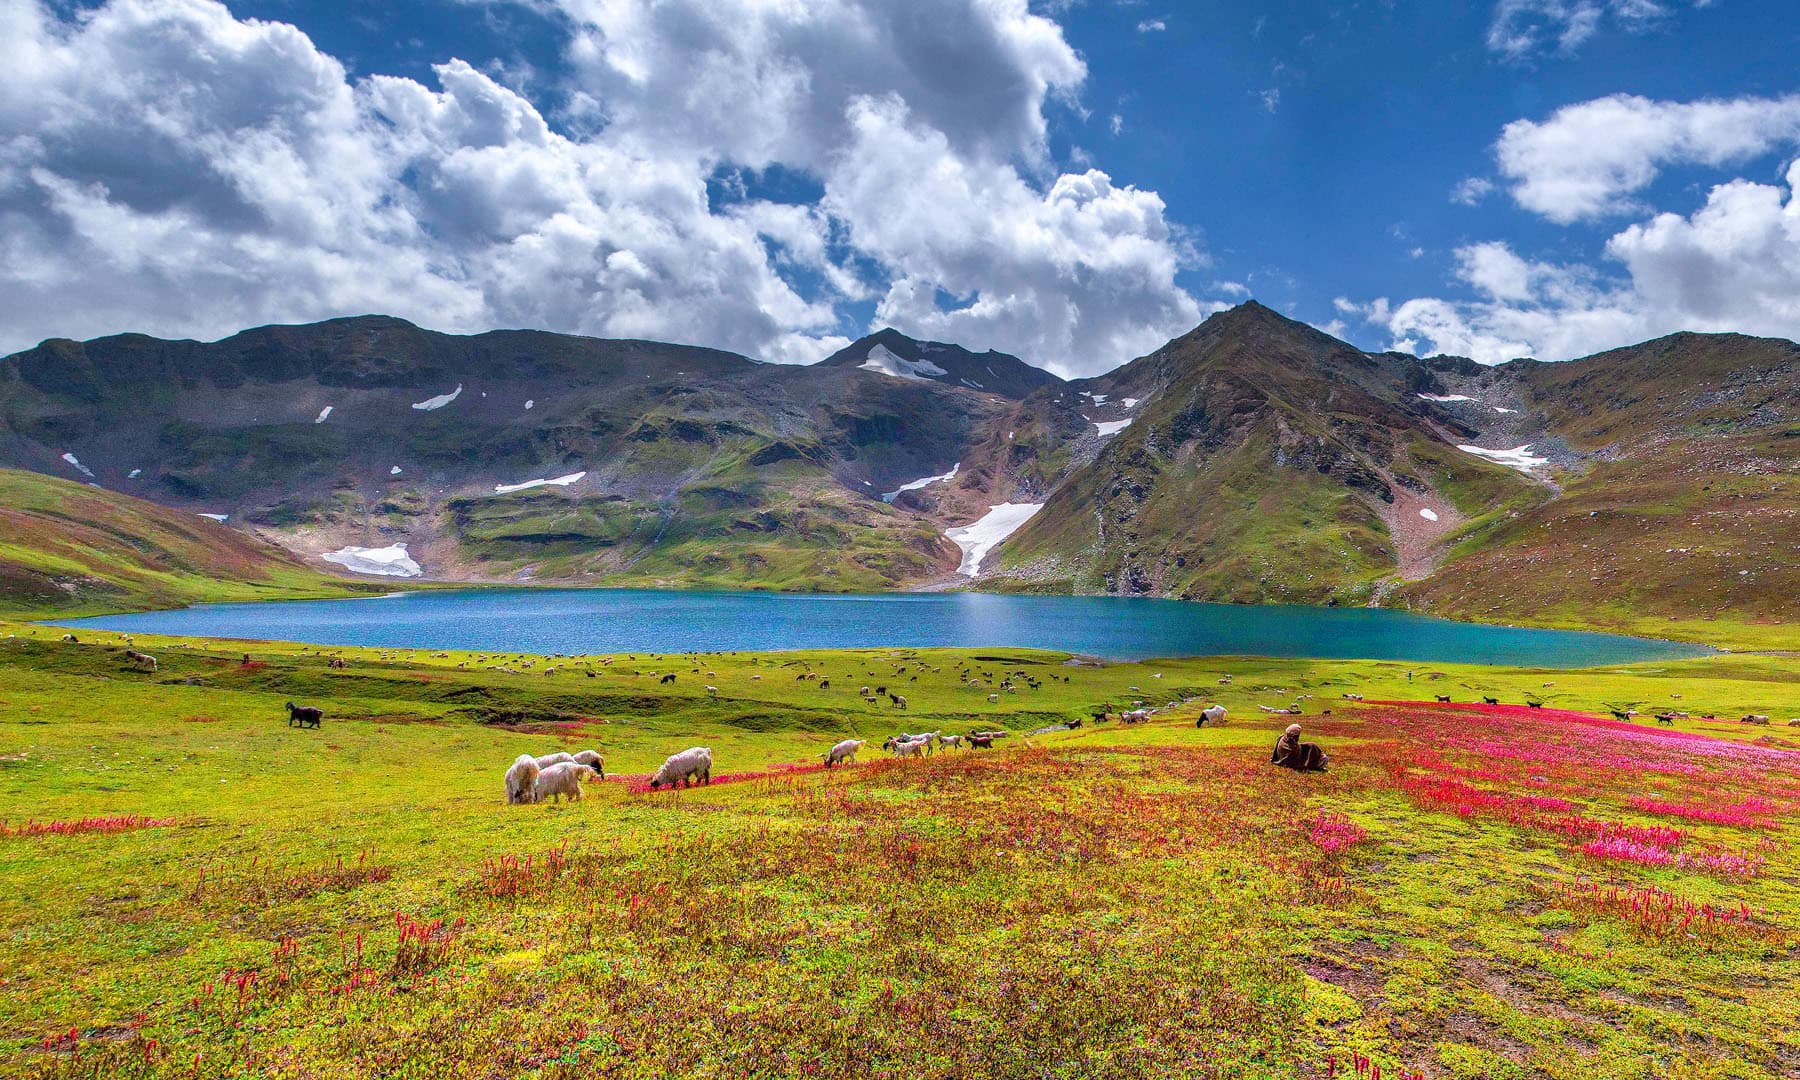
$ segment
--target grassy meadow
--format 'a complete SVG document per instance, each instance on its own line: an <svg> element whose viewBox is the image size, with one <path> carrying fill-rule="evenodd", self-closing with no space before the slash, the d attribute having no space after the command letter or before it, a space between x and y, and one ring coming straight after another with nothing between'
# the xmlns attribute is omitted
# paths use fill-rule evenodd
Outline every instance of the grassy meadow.
<svg viewBox="0 0 1800 1080"><path fill-rule="evenodd" d="M1089 666L1057 654L1005 649L548 658L137 638L159 670L130 665L119 635L0 623L0 1075L28 1077L1330 1077L1773 1078L1800 1074L1800 863L1790 829L1800 794L1800 674L1791 658L1748 654L1584 671L1222 658ZM601 749L609 775L576 803L505 806L501 774L517 753ZM878 741L899 730L1010 730L992 749L889 761ZM1296 702L1332 768L1303 776L1267 765L1272 739L1292 718L1259 711ZM645 794L640 779L673 750L713 747L712 786ZM1089 716L1138 703L1185 702L1129 728ZM817 768L823 750L851 735L871 739L854 767ZM325 708L322 730L286 727L288 699ZM1224 727L1195 728L1194 716L1213 700L1231 710ZM1510 707L1409 705L1440 694ZM863 701L861 686L885 686L908 702ZM1636 704L1637 721L1604 720L1604 705ZM1694 716L1664 728L1648 714L1673 708ZM1026 734L1077 717L1082 729Z"/></svg>

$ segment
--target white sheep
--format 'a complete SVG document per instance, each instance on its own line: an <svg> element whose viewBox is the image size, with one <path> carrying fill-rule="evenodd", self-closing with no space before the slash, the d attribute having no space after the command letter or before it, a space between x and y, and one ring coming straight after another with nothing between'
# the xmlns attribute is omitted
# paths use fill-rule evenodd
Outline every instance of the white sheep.
<svg viewBox="0 0 1800 1080"><path fill-rule="evenodd" d="M710 774L713 762L710 747L692 747L669 757L650 779L650 788L655 789L665 785L673 786L679 783L686 787L697 776L706 784L710 784Z"/></svg>
<svg viewBox="0 0 1800 1080"><path fill-rule="evenodd" d="M846 739L836 744L823 755L824 762L828 768L840 763L853 764L856 753L865 745L866 740L854 739Z"/></svg>
<svg viewBox="0 0 1800 1080"><path fill-rule="evenodd" d="M595 772L590 767L570 761L556 764L540 771L533 785L533 800L541 803L547 796L559 802L561 797L566 796L577 802L583 797L581 785L583 780Z"/></svg>
<svg viewBox="0 0 1800 1080"><path fill-rule="evenodd" d="M534 758L540 770L546 769L555 764L575 762L574 756L567 752L557 752L543 755Z"/></svg>
<svg viewBox="0 0 1800 1080"><path fill-rule="evenodd" d="M528 754L521 754L506 772L505 779L507 802L513 805L530 803L535 801L533 790L534 784L541 770L535 758Z"/></svg>
<svg viewBox="0 0 1800 1080"><path fill-rule="evenodd" d="M571 757L575 762L593 768L600 779L604 779L603 756L597 751L589 749L575 752Z"/></svg>
<svg viewBox="0 0 1800 1080"><path fill-rule="evenodd" d="M1198 726L1203 726L1209 723L1215 726L1224 723L1227 711L1222 705L1214 704L1201 710Z"/></svg>

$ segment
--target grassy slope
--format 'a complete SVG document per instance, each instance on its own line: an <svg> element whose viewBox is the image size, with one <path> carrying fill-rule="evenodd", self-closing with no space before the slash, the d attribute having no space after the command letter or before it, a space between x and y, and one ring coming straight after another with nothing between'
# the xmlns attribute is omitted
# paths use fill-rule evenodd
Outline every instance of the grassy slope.
<svg viewBox="0 0 1800 1080"><path fill-rule="evenodd" d="M0 469L0 612L72 615L173 606L202 601L285 599L355 595L375 589L318 573L276 547L193 514L76 483L27 472Z"/></svg>
<svg viewBox="0 0 1800 1080"><path fill-rule="evenodd" d="M1609 629L1736 645L1795 647L1794 602L1800 591L1800 486L1779 464L1794 459L1797 439L1774 436L1671 443L1659 453L1599 464L1583 475L1566 478L1561 498L1516 512L1473 520L1458 538L1446 566L1430 579L1405 589L1406 602L1422 610L1453 617Z"/></svg>
<svg viewBox="0 0 1800 1080"><path fill-rule="evenodd" d="M10 823L128 813L174 818L179 825L107 835L0 837L1 1070L20 1075L783 1075L1041 1075L1315 1077L1353 1051L1437 1077L1641 1077L1654 1056L1659 1075L1790 1076L1800 1055L1800 988L1792 963L1800 863L1780 824L1758 829L1652 817L1623 805L1635 793L1713 805L1761 794L1780 823L1800 800L1800 757L1582 728L1565 750L1557 726L1350 705L1339 697L1545 693L1564 708L1620 701L1800 715L1800 674L1780 661L1744 656L1596 671L1516 671L1393 664L1215 659L1069 669L1053 655L994 649L972 666L1070 677L990 703L955 674L966 652L819 653L628 659L550 678L458 669L472 656L345 650L347 670L295 645L211 651L155 641L161 673L131 672L109 639L62 645L44 628L9 626L0 647L0 817ZM1022 727L1184 687L1220 698L1234 713L1226 728L1195 730L1187 708L1148 724L1010 739L998 750L647 797L602 783L580 805L503 807L499 773L517 752L598 745L613 771L640 772L690 742L711 745L724 773L807 759L844 734L972 725ZM1535 824L1436 812L1395 787L1396 776L1456 775L1471 784L1568 798L1588 817L1685 827L1685 849L1760 852L1767 864L1750 879L1594 860ZM1645 936L1623 915L1559 901L1554 885L1582 881L1655 884L1701 901L1752 905L1756 928L1695 938ZM1254 709L1299 695L1334 759L1330 774L1295 777L1262 764L1280 719ZM1306 839L1320 810L1347 812L1368 839L1333 855ZM423 959L400 955L395 917L447 920ZM319 733L283 727L279 704L293 696L325 705L331 717ZM858 701L861 682L904 686L908 711ZM478 723L479 711L568 729L534 734ZM1744 740L1770 730L1684 720L1679 728ZM803 664L833 677L831 690L792 678ZM259 972L246 989L219 983L225 970Z"/></svg>

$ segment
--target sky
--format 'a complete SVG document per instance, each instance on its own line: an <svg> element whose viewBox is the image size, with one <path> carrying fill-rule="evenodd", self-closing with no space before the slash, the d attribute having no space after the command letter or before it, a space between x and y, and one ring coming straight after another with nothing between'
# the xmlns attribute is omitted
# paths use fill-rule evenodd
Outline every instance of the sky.
<svg viewBox="0 0 1800 1080"><path fill-rule="evenodd" d="M514 327L714 345L772 362L811 363L875 328L1006 351L1069 376L1105 372L1249 297L1371 349L1560 361L1686 329L1800 337L1800 14L1790 0L1384 0L1178 3L1126 0L411 0L356 6L307 0L0 1L0 351L126 331L211 340L251 326L379 311L452 333Z"/></svg>

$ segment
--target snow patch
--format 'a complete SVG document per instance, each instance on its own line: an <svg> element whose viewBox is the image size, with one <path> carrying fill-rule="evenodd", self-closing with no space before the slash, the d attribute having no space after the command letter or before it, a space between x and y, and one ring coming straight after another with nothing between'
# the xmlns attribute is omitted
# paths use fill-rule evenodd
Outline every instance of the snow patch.
<svg viewBox="0 0 1800 1080"><path fill-rule="evenodd" d="M333 405L327 405L320 411L315 420L315 424L320 424L324 423L333 411Z"/></svg>
<svg viewBox="0 0 1800 1080"><path fill-rule="evenodd" d="M1422 400L1441 403L1468 402L1476 400L1468 395L1437 395L1420 393L1416 396Z"/></svg>
<svg viewBox="0 0 1800 1080"><path fill-rule="evenodd" d="M397 476L403 473L402 467L395 465L390 468L390 476Z"/></svg>
<svg viewBox="0 0 1800 1080"><path fill-rule="evenodd" d="M1122 399L1123 408L1130 409L1135 407L1141 399L1129 397Z"/></svg>
<svg viewBox="0 0 1800 1080"><path fill-rule="evenodd" d="M1419 515L1426 520L1435 522L1439 520L1439 515L1434 511L1428 508L1420 508Z"/></svg>
<svg viewBox="0 0 1800 1080"><path fill-rule="evenodd" d="M1490 406L1495 412L1506 414L1516 414L1518 410L1495 406Z"/></svg>
<svg viewBox="0 0 1800 1080"><path fill-rule="evenodd" d="M1114 435L1131 424L1132 420L1128 418L1123 420L1102 422L1092 421L1098 430L1099 436L1104 437Z"/></svg>
<svg viewBox="0 0 1800 1080"><path fill-rule="evenodd" d="M960 468L960 461L945 474L930 476L906 483L893 491L884 493L880 496L883 502L890 503L901 493L922 488L932 483L940 481L948 481L955 478Z"/></svg>
<svg viewBox="0 0 1800 1080"><path fill-rule="evenodd" d="M93 472L81 463L75 455L71 452L66 452L61 455L61 459L70 465L83 475L90 478L94 476Z"/></svg>
<svg viewBox="0 0 1800 1080"><path fill-rule="evenodd" d="M934 376L942 376L949 373L945 369L927 360L908 360L894 353L883 345L877 344L870 349L867 359L858 367L893 377L906 379L921 380Z"/></svg>
<svg viewBox="0 0 1800 1080"><path fill-rule="evenodd" d="M141 474L143 469L135 468L128 473L127 479L137 479Z"/></svg>
<svg viewBox="0 0 1800 1080"><path fill-rule="evenodd" d="M229 518L229 514L201 513L197 515L221 523L227 522Z"/></svg>
<svg viewBox="0 0 1800 1080"><path fill-rule="evenodd" d="M421 566L407 554L407 545L402 542L387 547L379 548L348 547L322 555L322 559L342 566L356 573L381 576L412 577L422 574Z"/></svg>
<svg viewBox="0 0 1800 1080"><path fill-rule="evenodd" d="M1457 445L1458 449L1471 454L1524 472L1528 472L1550 463L1548 458L1529 453L1532 444L1526 444L1507 450L1490 450L1471 445Z"/></svg>
<svg viewBox="0 0 1800 1080"><path fill-rule="evenodd" d="M495 484L494 489L494 494L506 494L546 486L567 487L581 480L586 474L586 470L550 479L536 479L516 484Z"/></svg>
<svg viewBox="0 0 1800 1080"><path fill-rule="evenodd" d="M963 550L963 559L957 570L958 574L969 577L976 576L985 557L992 549L1011 535L1043 507L1043 503L1008 503L992 506L987 514L971 524L946 530L945 535Z"/></svg>
<svg viewBox="0 0 1800 1080"><path fill-rule="evenodd" d="M982 384L966 378L960 380L963 385L979 390L984 390L985 388Z"/></svg>
<svg viewBox="0 0 1800 1080"><path fill-rule="evenodd" d="M433 411L448 405L459 397L463 389L463 385L459 383L453 392L432 397L421 402L413 403L411 407L415 410L426 411Z"/></svg>
<svg viewBox="0 0 1800 1080"><path fill-rule="evenodd" d="M524 409L528 411L534 408L535 400L528 399L524 404Z"/></svg>

